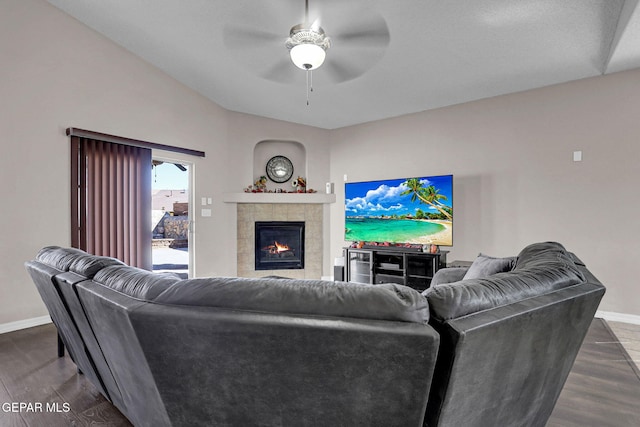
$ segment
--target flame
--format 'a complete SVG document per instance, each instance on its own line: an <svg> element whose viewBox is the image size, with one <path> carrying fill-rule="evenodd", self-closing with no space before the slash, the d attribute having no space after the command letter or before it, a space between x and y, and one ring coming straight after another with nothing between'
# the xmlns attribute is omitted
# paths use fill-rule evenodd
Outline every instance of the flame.
<svg viewBox="0 0 640 427"><path fill-rule="evenodd" d="M288 245L279 243L280 242L275 241L275 244L276 250L278 253L286 251L289 251L290 249Z"/></svg>
<svg viewBox="0 0 640 427"><path fill-rule="evenodd" d="M283 244L276 241L274 241L274 243L275 244L264 247L262 250L266 251L271 254L280 254L284 252L287 252L292 250L287 244Z"/></svg>

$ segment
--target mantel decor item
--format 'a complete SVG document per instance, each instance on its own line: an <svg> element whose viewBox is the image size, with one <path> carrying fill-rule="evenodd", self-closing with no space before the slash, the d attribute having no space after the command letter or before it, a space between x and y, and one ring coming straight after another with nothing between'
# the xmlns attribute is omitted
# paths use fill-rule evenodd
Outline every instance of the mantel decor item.
<svg viewBox="0 0 640 427"><path fill-rule="evenodd" d="M273 157L267 162L266 167L266 171L268 178L272 181L276 183L284 183L290 180L293 174L293 166L291 161L287 157L278 155Z"/></svg>
<svg viewBox="0 0 640 427"><path fill-rule="evenodd" d="M298 177L298 178L292 181L292 187L294 187L298 193L303 193L307 192L306 185L306 180L302 177Z"/></svg>
<svg viewBox="0 0 640 427"><path fill-rule="evenodd" d="M267 178L266 176L262 176L255 182L254 187L257 191L262 192L266 191Z"/></svg>

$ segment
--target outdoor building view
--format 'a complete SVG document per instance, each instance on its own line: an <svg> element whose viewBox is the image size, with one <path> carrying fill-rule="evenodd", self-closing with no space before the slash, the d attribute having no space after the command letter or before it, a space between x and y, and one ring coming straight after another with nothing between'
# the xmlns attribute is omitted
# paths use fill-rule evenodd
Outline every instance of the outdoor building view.
<svg viewBox="0 0 640 427"><path fill-rule="evenodd" d="M153 231L152 250L153 272L173 272L184 278L188 278L189 250L189 211L188 166L154 160L152 171L152 223Z"/></svg>

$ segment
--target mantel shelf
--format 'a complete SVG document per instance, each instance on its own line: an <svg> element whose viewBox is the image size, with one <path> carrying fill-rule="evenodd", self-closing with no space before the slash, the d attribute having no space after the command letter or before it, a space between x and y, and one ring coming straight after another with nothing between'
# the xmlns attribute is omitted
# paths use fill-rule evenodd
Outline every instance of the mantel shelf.
<svg viewBox="0 0 640 427"><path fill-rule="evenodd" d="M228 203L283 203L316 204L328 204L336 202L336 194L314 193L246 193L223 193L223 202Z"/></svg>

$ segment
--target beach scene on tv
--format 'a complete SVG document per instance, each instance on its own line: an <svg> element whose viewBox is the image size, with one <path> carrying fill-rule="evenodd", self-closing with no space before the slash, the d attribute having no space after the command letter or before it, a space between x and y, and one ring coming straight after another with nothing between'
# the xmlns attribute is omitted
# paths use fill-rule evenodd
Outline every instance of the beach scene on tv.
<svg viewBox="0 0 640 427"><path fill-rule="evenodd" d="M428 244L452 246L452 222L453 218L452 197L453 177L449 175L439 176L349 183L345 184L345 241L384 242L399 244L406 243L427 245Z"/></svg>

